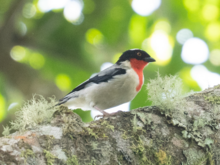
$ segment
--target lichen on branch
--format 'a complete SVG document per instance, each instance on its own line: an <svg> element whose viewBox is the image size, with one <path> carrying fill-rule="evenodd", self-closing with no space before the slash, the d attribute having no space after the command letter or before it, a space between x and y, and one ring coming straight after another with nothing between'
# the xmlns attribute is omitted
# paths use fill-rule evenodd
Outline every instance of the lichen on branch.
<svg viewBox="0 0 220 165"><path fill-rule="evenodd" d="M26 108L32 108L38 112L46 111L55 102L48 103L42 98L37 101L31 101L26 107L15 122L15 123L24 119L26 120L16 132L0 139L0 164L29 164L36 165L40 164L45 165L49 164L58 165L67 165L71 164L84 165L106 165L111 164L130 165L175 165L179 164L188 165L207 164L216 165L220 164L219 160L220 156L220 133L219 129L220 121L220 106L218 101L220 97L220 85L206 90L199 93L195 93L184 97L181 91L181 81L178 77L168 76L162 77L160 75L154 80L150 80L148 86L151 97L150 98L154 105L150 107L139 108L130 112L120 112L116 115L88 123L83 123L80 117L72 111L62 106L57 109L52 109L48 116L48 114L43 115L36 113L32 113ZM41 115L31 117L34 122L25 119L25 115ZM5 133L10 131L11 127L5 127Z"/></svg>

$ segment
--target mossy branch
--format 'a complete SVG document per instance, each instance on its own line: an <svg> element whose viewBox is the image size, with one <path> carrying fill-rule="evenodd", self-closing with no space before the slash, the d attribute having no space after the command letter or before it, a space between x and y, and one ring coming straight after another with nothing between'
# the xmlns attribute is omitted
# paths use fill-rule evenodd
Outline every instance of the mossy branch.
<svg viewBox="0 0 220 165"><path fill-rule="evenodd" d="M180 96L180 91L174 91L179 85L172 83L180 80L168 76L166 81L171 80L173 82L163 83L166 87L157 88L162 92L169 91L165 95L161 94L164 100L154 100L156 106L139 108L130 112L120 112L115 116L94 121L90 123L83 123L78 115L65 107L60 107L55 113L45 120L34 120L28 123L23 121L22 129L12 134L7 134L11 131L11 127L5 127L5 133L7 136L0 138L0 164L30 164L34 165L43 164L62 164L67 165L71 164L80 165L102 165L113 164L124 165L128 164L137 165L177 165L182 164L186 165L205 164L220 164L219 158L220 156L220 133L219 129L220 121L220 108L219 104L220 92L220 85L201 92L192 94L186 97ZM44 108L43 111L36 109L36 111L40 112L49 110ZM161 97L151 95L156 99ZM51 106L45 101L44 104Z"/></svg>

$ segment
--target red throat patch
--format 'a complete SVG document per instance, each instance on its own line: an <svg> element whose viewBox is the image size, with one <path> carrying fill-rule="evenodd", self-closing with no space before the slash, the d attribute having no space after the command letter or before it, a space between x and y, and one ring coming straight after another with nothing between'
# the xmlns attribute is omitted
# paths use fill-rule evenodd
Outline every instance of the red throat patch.
<svg viewBox="0 0 220 165"><path fill-rule="evenodd" d="M136 91L139 91L141 88L143 84L143 71L144 67L149 63L141 60L138 60L134 58L133 58L131 59L130 60L131 66L137 74L139 78L139 83L137 87L136 86Z"/></svg>

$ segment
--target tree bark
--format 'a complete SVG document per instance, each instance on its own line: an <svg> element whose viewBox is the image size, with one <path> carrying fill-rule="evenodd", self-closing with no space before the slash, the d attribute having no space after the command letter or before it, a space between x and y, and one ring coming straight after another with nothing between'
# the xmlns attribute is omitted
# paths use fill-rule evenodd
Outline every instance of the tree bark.
<svg viewBox="0 0 220 165"><path fill-rule="evenodd" d="M185 112L180 112L177 106L175 110L170 110L166 113L155 106L140 108L127 112L120 112L116 115L88 123L83 123L78 115L64 107L55 112L52 121L23 132L16 132L6 137L0 138L0 165L26 164L35 165L52 165L70 164L81 165L124 165L128 164L135 165L148 164L153 165L157 164L162 165L180 165L178 164L190 165L205 164L216 165L220 164L219 155L220 157L220 133L219 129L220 113L219 105L220 103L220 85L213 87L199 93L195 93L185 98L187 108Z"/></svg>

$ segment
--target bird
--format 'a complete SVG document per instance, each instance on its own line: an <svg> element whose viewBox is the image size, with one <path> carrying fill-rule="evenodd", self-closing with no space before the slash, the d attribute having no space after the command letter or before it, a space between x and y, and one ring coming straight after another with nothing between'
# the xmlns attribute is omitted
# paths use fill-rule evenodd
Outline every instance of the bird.
<svg viewBox="0 0 220 165"><path fill-rule="evenodd" d="M157 61L151 57L148 53L143 50L137 49L131 49L122 53L117 62L111 66L100 72L79 85L75 88L58 102L55 106L63 105L71 109L77 109L79 108L83 110L92 110L101 112L103 117L112 115L103 110L114 107L124 103L129 102L134 99L138 92L140 91L144 81L143 69L151 62Z"/></svg>

